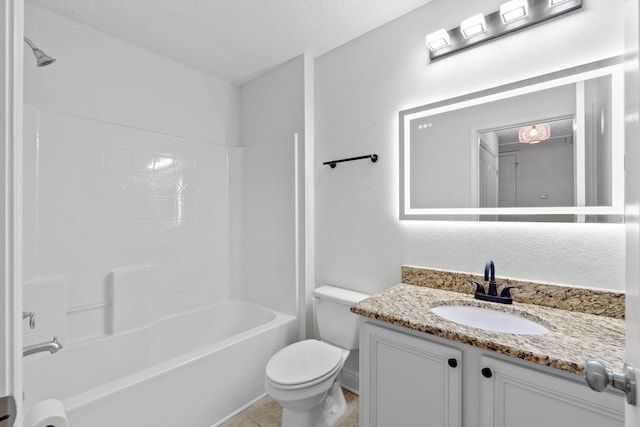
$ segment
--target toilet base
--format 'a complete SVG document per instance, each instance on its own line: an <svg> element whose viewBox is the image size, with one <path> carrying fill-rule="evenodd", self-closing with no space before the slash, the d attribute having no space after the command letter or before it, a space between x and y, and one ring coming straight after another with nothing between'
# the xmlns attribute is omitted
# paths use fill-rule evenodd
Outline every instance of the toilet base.
<svg viewBox="0 0 640 427"><path fill-rule="evenodd" d="M334 427L345 415L347 411L347 404L342 390L340 381L335 381L328 393L320 404L306 411L298 412L283 407L282 427Z"/></svg>

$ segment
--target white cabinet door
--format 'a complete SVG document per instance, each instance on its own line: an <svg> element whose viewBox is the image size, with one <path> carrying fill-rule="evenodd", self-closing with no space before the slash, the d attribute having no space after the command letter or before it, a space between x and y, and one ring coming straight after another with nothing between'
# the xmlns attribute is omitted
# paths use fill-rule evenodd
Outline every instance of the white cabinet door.
<svg viewBox="0 0 640 427"><path fill-rule="evenodd" d="M360 361L360 425L370 427L459 427L461 423L461 351L422 339L380 327L364 322L360 330L361 336Z"/></svg>
<svg viewBox="0 0 640 427"><path fill-rule="evenodd" d="M481 409L482 427L550 427L554 426L569 427L624 427L624 397L607 393L597 393L589 389L585 384L507 363L488 357L481 357L482 370L481 377Z"/></svg>

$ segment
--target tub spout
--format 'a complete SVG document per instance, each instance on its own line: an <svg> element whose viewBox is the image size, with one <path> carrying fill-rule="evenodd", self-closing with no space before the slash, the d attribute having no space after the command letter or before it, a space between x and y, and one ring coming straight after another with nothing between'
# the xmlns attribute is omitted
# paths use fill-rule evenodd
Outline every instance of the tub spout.
<svg viewBox="0 0 640 427"><path fill-rule="evenodd" d="M51 342L40 343L24 347L23 352L23 357L40 352L48 351L52 354L56 353L64 348L58 341L56 336L54 336Z"/></svg>

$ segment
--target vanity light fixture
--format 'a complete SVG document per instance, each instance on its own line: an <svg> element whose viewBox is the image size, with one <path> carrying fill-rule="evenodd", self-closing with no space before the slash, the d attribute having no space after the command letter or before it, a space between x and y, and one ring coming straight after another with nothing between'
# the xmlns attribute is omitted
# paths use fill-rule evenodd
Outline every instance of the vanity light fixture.
<svg viewBox="0 0 640 427"><path fill-rule="evenodd" d="M461 20L460 29L462 34L465 39L468 39L472 37L485 32L486 30L486 22L485 18L483 14L478 14L462 21Z"/></svg>
<svg viewBox="0 0 640 427"><path fill-rule="evenodd" d="M512 0L504 3L500 6L500 15L501 19L504 24L508 24L519 19L526 17L528 14L529 9L528 0Z"/></svg>
<svg viewBox="0 0 640 427"><path fill-rule="evenodd" d="M522 29L568 13L582 8L583 0L511 0L503 3L497 11L487 14L478 14L462 21L459 27L447 30L442 29L427 35L426 42L429 49L429 58L433 60L446 56Z"/></svg>
<svg viewBox="0 0 640 427"><path fill-rule="evenodd" d="M535 144L541 142L550 138L551 134L551 130L549 124L532 124L534 125L525 126L519 129L519 142L527 144Z"/></svg>
<svg viewBox="0 0 640 427"><path fill-rule="evenodd" d="M441 29L433 33L428 34L426 37L426 43L430 51L433 52L446 47L450 45L450 37L447 31L443 29Z"/></svg>

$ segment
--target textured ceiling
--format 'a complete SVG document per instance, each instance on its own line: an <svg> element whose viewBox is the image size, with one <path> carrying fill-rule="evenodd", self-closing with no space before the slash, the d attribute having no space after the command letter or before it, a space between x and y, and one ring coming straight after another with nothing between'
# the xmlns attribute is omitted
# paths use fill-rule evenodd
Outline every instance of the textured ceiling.
<svg viewBox="0 0 640 427"><path fill-rule="evenodd" d="M308 53L315 57L431 1L427 0L28 0L32 3L192 67L206 72L231 82L242 83L277 65L303 53Z"/></svg>

